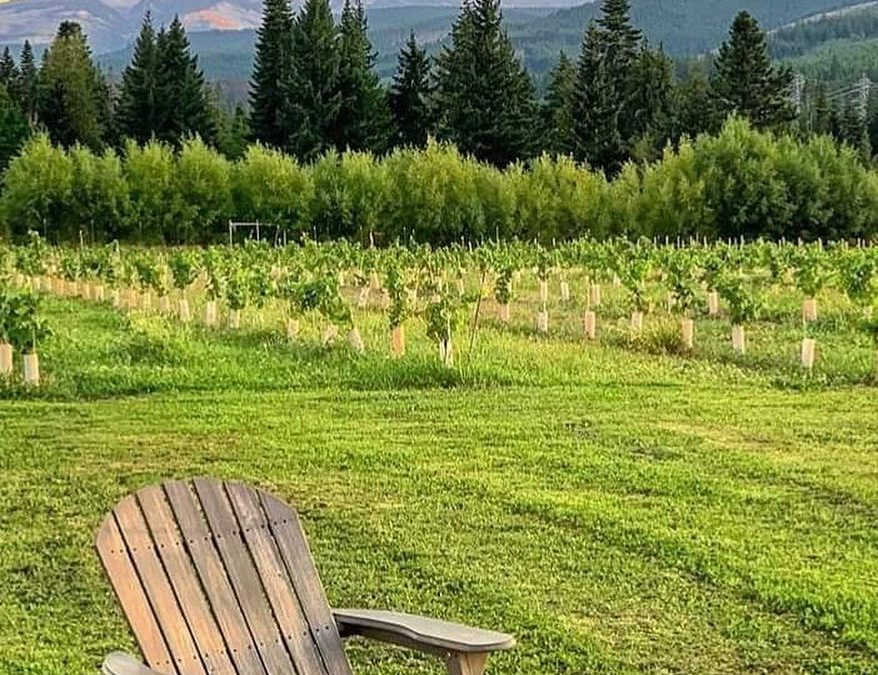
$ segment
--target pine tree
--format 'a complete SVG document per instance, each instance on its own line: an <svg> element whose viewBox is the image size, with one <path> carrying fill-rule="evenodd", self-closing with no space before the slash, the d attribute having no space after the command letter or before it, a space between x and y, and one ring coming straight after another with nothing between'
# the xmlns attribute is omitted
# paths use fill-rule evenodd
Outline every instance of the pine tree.
<svg viewBox="0 0 878 675"><path fill-rule="evenodd" d="M309 160L334 147L334 134L341 105L339 82L338 30L333 19L328 0L307 0L295 21L292 33L292 62L291 73L283 88L285 100L282 116L282 124L287 134L286 149L303 160Z"/></svg>
<svg viewBox="0 0 878 675"><path fill-rule="evenodd" d="M12 55L9 47L7 46L0 57L0 86L4 87L7 93L13 100L17 99L18 80L20 76L18 68Z"/></svg>
<svg viewBox="0 0 878 675"><path fill-rule="evenodd" d="M162 95L158 90L158 70L159 60L156 35L149 11L142 20L141 28L134 46L132 59L123 73L116 113L119 132L123 137L132 138L142 143L161 133L160 107L164 107L164 102L160 100Z"/></svg>
<svg viewBox="0 0 878 675"><path fill-rule="evenodd" d="M18 105L9 94L6 88L0 83L0 176L6 167L10 159L17 154L29 135L29 125Z"/></svg>
<svg viewBox="0 0 878 675"><path fill-rule="evenodd" d="M415 147L423 147L434 130L433 89L430 61L425 50L418 46L413 31L400 53L397 71L395 75L390 95L390 102L393 115L395 131L395 142L400 145Z"/></svg>
<svg viewBox="0 0 878 675"><path fill-rule="evenodd" d="M656 158L672 135L673 127L673 113L674 83L673 64L661 47L656 51L651 50L644 41L632 71L632 94L629 111L631 124L628 131L633 134L633 155L639 159L651 160Z"/></svg>
<svg viewBox="0 0 878 675"><path fill-rule="evenodd" d="M217 113L218 119L216 123L217 133L217 148L227 159L234 160L240 159L245 153L248 146L248 142L251 132L249 126L247 113L243 105L237 104L234 111L230 116L218 106Z"/></svg>
<svg viewBox="0 0 878 675"><path fill-rule="evenodd" d="M250 83L250 124L254 139L270 146L281 147L286 144L290 132L282 125L282 112L284 104L284 84L290 79L291 46L293 23L289 0L265 0L262 21L258 30L253 72Z"/></svg>
<svg viewBox="0 0 878 675"><path fill-rule="evenodd" d="M441 113L439 134L456 143L462 151L499 166L504 166L515 160L531 157L534 150L537 109L532 82L515 54L507 34L502 29L502 19L498 0L465 0L460 13L452 28L451 44L443 49L438 60L437 97Z"/></svg>
<svg viewBox="0 0 878 675"><path fill-rule="evenodd" d="M573 131L574 125L573 110L576 88L577 70L572 60L562 50L557 64L550 74L545 103L543 107L544 145L546 151L555 154L568 154L572 152L573 146Z"/></svg>
<svg viewBox="0 0 878 675"><path fill-rule="evenodd" d="M781 128L796 118L792 99L793 74L788 68L772 66L765 35L760 29L757 21L748 12L740 12L733 23L729 38L721 47L716 61L712 87L718 99L720 111L725 115L736 114L747 118L758 128Z"/></svg>
<svg viewBox="0 0 878 675"><path fill-rule="evenodd" d="M630 144L633 139L641 134L642 130L637 128L634 113L634 98L637 86L634 80L638 54L638 48L642 40L642 33L632 26L630 19L630 0L603 0L601 7L601 15L597 20L597 24L600 29L607 75L613 86L619 107L618 115L620 127L619 132L626 145Z"/></svg>
<svg viewBox="0 0 878 675"><path fill-rule="evenodd" d="M832 110L828 100L828 95L825 83L821 82L818 86L813 109L813 117L810 128L813 133L822 135L831 133L832 129Z"/></svg>
<svg viewBox="0 0 878 675"><path fill-rule="evenodd" d="M39 74L36 66L33 49L29 41L25 40L19 59L19 75L18 96L21 109L31 124L36 120L37 89Z"/></svg>
<svg viewBox="0 0 878 675"><path fill-rule="evenodd" d="M871 157L871 147L867 122L866 112L858 101L846 101L842 108L839 121L840 125L838 140L847 144L859 152L864 161L868 161Z"/></svg>
<svg viewBox="0 0 878 675"><path fill-rule="evenodd" d="M52 141L68 146L79 143L94 149L102 148L108 123L107 114L107 87L99 70L92 61L89 47L80 26L76 22L65 21L60 25L56 36L44 55L37 90L37 116L48 131Z"/></svg>
<svg viewBox="0 0 878 675"><path fill-rule="evenodd" d="M367 35L367 21L362 0L357 0L356 6L346 0L340 21L339 56L339 82L340 106L333 136L337 150L369 150L380 152L385 150L389 141L390 123L387 93L374 70L376 56Z"/></svg>
<svg viewBox="0 0 878 675"><path fill-rule="evenodd" d="M585 32L577 73L576 88L573 105L573 155L576 160L586 162L612 176L618 172L627 156L626 147L619 129L620 108L618 94L613 82L613 75L609 73L602 34L595 23L591 21Z"/></svg>
<svg viewBox="0 0 878 675"><path fill-rule="evenodd" d="M215 142L215 133L208 104L203 73L198 67L197 57L191 55L189 42L179 17L175 16L167 30L162 30L156 38L156 47L158 56L157 79L157 89L159 93L158 118L159 125L157 137L177 146L188 136L197 134L207 143Z"/></svg>
<svg viewBox="0 0 878 675"><path fill-rule="evenodd" d="M679 140L683 135L693 139L703 133L711 133L717 131L719 126L712 93L708 79L700 67L693 67L675 91L674 140Z"/></svg>

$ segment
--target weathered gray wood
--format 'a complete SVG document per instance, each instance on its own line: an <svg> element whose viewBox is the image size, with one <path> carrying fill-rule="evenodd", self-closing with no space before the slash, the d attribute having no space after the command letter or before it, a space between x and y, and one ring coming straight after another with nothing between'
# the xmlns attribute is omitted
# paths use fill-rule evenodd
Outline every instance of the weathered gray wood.
<svg viewBox="0 0 878 675"><path fill-rule="evenodd" d="M144 658L156 667L161 668L169 675L177 675L177 671L161 630L142 586L118 528L114 515L110 513L103 521L96 540L96 548L125 615L135 635Z"/></svg>
<svg viewBox="0 0 878 675"><path fill-rule="evenodd" d="M443 651L462 653L483 653L508 649L512 648L515 644L514 638L508 634L474 628L459 624L407 614L378 610L335 609L333 613L341 631L344 635L361 634L366 630L379 631L390 636L406 637L408 643Z"/></svg>
<svg viewBox="0 0 878 675"><path fill-rule="evenodd" d="M121 652L114 652L107 656L104 661L101 669L102 675L167 675L167 674L150 668L144 665L128 654Z"/></svg>
<svg viewBox="0 0 878 675"><path fill-rule="evenodd" d="M340 610L331 612L296 511L272 496L242 485L198 479L189 483L174 481L142 490L120 502L103 523L97 538L98 552L149 667L122 653L111 654L102 666L105 675L353 675L340 636L359 635L431 653L443 659L451 675L482 675L489 652L511 648L515 640L508 635L410 615L372 610Z"/></svg>
<svg viewBox="0 0 878 675"><path fill-rule="evenodd" d="M198 575L232 659L240 675L268 675L259 656L242 609L239 604L209 530L200 511L198 503L188 485L177 481L171 481L163 484L164 489Z"/></svg>
<svg viewBox="0 0 878 675"><path fill-rule="evenodd" d="M270 675L292 673L296 671L266 597L258 574L238 528L237 522L221 483L202 479L194 479L193 484L229 579L240 604L252 634L257 649Z"/></svg>
<svg viewBox="0 0 878 675"><path fill-rule="evenodd" d="M488 654L451 654L447 660L446 665L449 675L483 675L485 668Z"/></svg>
<svg viewBox="0 0 878 675"><path fill-rule="evenodd" d="M136 498L132 495L121 501L113 511L120 531L145 593L152 607L178 671L183 675L206 675L199 653L166 574L157 553ZM154 667L160 664L149 663Z"/></svg>
<svg viewBox="0 0 878 675"><path fill-rule="evenodd" d="M211 673L236 673L227 651L220 630L204 595L197 575L161 486L152 486L141 490L136 495L157 551L207 670Z"/></svg>
<svg viewBox="0 0 878 675"><path fill-rule="evenodd" d="M318 675L325 675L327 672L288 575L262 509L258 495L251 489L239 484L227 483L225 487L242 533L288 649L300 672Z"/></svg>
<svg viewBox="0 0 878 675"><path fill-rule="evenodd" d="M299 600L326 665L329 675L353 675L327 599L297 514L293 509L270 494L260 491L260 498L271 529Z"/></svg>

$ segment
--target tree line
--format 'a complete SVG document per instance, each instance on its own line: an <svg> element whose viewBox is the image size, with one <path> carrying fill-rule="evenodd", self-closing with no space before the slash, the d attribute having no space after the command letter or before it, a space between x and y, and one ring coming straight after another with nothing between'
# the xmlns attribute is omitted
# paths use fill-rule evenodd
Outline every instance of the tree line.
<svg viewBox="0 0 878 675"><path fill-rule="evenodd" d="M613 180L565 155L543 154L528 163L514 162L503 169L461 153L453 144L429 140L424 148L398 148L380 156L364 151L339 153L331 149L312 162L300 162L292 155L254 143L239 160L231 161L197 137L184 141L179 149L155 139L141 145L130 138L122 152L109 148L97 153L79 144L67 149L42 134L31 139L7 169L0 200L0 233L19 238L34 229L53 242L114 240L145 244L198 244L225 240L228 219L263 222L263 232L276 230L291 238L352 239L362 243L427 242L432 244L514 238L545 243L584 237L657 237L853 239L878 237L878 173L861 163L854 150L822 135L804 141L755 129L746 120L733 118L715 135L706 135L666 148L661 159L643 166L628 162Z"/></svg>
<svg viewBox="0 0 878 675"><path fill-rule="evenodd" d="M288 152L301 161L311 161L329 150L385 153L397 146L423 147L429 137L454 143L462 152L500 167L548 153L568 155L612 176L628 161L657 159L667 143L718 131L730 113L747 118L759 129L790 129L796 114L791 101L792 74L771 63L765 36L748 13L739 14L708 75L696 67L678 83L673 63L660 46L654 49L631 23L629 0L602 0L599 17L586 27L578 60L561 53L542 100L506 33L498 0L465 0L441 54L431 59L412 35L400 52L397 72L388 88L378 78L363 5L347 0L338 20L333 16L328 0L307 0L296 14L287 0L265 0L250 87L249 112L222 113L211 95L179 19L158 30L146 14L129 63L118 83L109 83L93 62L84 33L76 23L64 22L37 70L31 48L26 44L18 66L7 50L0 62L0 151L0 164L19 147L29 128L44 129L53 141L68 146L79 143L96 151L109 145L120 149L129 137L141 143L154 137L178 148L184 139L195 134L233 159L252 141Z"/></svg>
<svg viewBox="0 0 878 675"><path fill-rule="evenodd" d="M362 5L346 4L339 25L334 24L327 0L307 0L295 17L287 0L266 0L263 22L258 34L254 74L251 83L251 130L254 139L307 160L328 149L383 151L396 145L423 146L429 136L454 143L465 153L500 167L547 152L568 155L614 176L628 159L655 159L667 143L717 130L731 113L748 118L760 129L784 129L797 117L791 99L792 73L771 63L765 36L754 19L745 12L737 16L709 79L697 69L682 83L675 82L673 61L659 48L653 49L631 23L629 0L602 0L600 17L586 27L578 62L561 53L541 102L503 26L499 0L465 0L447 42L436 59L430 59L412 35L400 52L398 68L389 91L384 91L373 69L374 55L369 44Z"/></svg>
<svg viewBox="0 0 878 675"><path fill-rule="evenodd" d="M86 36L77 22L63 21L38 66L31 43L25 41L17 63L8 46L0 57L0 172L33 131L45 131L54 142L69 147L78 144L96 151L109 147L122 148L127 138L143 142L155 138L179 147L186 137L197 135L230 156L241 154L249 136L245 112L242 108L229 115L217 104L213 91L205 82L181 22L177 17L166 27L155 29L147 12L135 45L133 57L118 83L111 82L94 61Z"/></svg>

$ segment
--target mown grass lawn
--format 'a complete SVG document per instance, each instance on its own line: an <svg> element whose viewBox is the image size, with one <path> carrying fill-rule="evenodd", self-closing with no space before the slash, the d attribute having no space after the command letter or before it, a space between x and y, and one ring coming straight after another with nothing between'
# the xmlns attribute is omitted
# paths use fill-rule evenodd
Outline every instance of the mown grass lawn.
<svg viewBox="0 0 878 675"><path fill-rule="evenodd" d="M244 335L172 335L167 349L153 327L144 330L111 311L71 301L50 301L48 313L57 335L43 350L49 386L38 396L9 392L0 409L0 670L14 675L92 674L106 651L134 646L91 546L102 515L127 493L163 478L202 475L239 479L275 492L299 508L332 603L425 613L515 633L521 646L491 660L489 673L876 673L878 665L878 395L872 387L779 386L757 369L580 344L574 339L539 341L489 330L480 335L477 358L447 373L426 348L396 364L379 355L288 348L254 330ZM438 663L402 651L355 644L350 651L357 674L442 673Z"/></svg>

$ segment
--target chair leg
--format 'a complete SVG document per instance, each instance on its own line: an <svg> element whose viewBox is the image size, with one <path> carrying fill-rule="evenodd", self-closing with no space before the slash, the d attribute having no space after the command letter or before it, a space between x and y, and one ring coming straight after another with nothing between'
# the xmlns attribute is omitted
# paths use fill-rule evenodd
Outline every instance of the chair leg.
<svg viewBox="0 0 878 675"><path fill-rule="evenodd" d="M447 668L449 675L483 675L487 659L487 654L481 653L470 654L454 653L449 655L447 662Z"/></svg>

